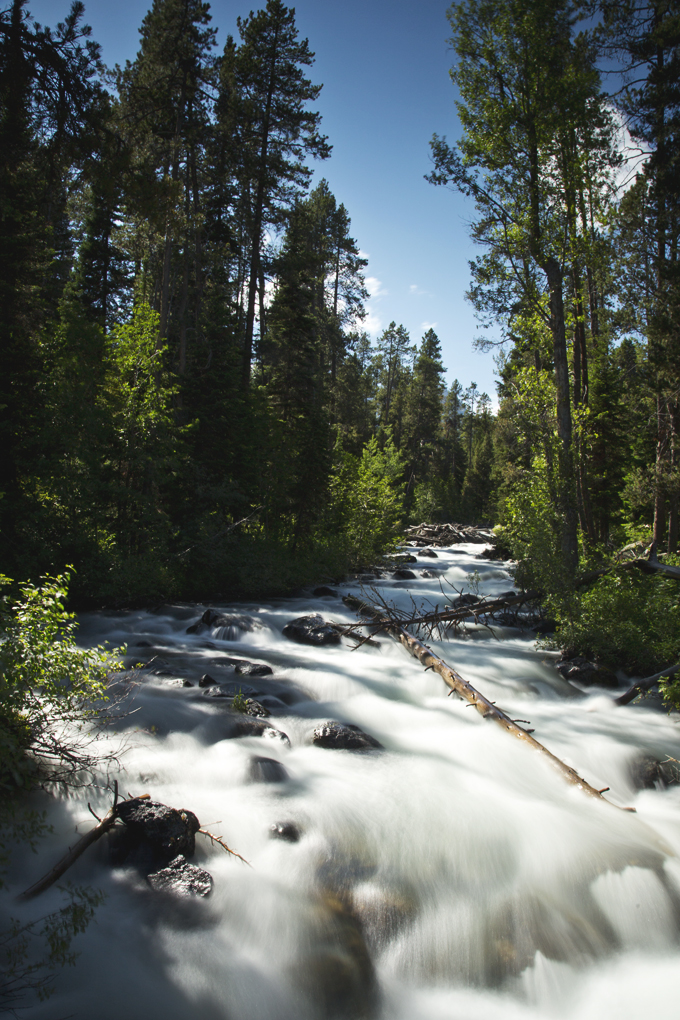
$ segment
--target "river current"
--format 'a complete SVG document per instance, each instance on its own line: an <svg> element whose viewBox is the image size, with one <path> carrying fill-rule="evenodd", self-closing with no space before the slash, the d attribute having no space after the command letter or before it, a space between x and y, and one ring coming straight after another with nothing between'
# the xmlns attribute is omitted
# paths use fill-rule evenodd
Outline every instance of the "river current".
<svg viewBox="0 0 680 1020"><path fill-rule="evenodd" d="M677 1020L680 1016L680 786L639 789L634 778L644 757L680 759L680 723L652 704L616 708L611 690L578 690L555 670L556 654L536 648L533 632L476 626L431 647L514 718L529 721L538 739L597 788L610 787L609 804L595 801L565 782L539 755L478 715L389 637L378 636L378 646L307 647L281 635L287 621L314 612L340 624L357 618L338 598L310 595L214 609L253 617L256 629L186 633L207 606L166 606L157 611L86 614L81 621L81 642L127 644L129 655L148 662L129 686L128 715L110 746L123 742L121 790L189 810L249 861L250 867L199 836L195 861L214 876L214 891L208 899L184 902L151 892L133 870L110 867L105 838L87 852L66 877L103 890L106 899L86 933L75 940L78 962L58 975L54 997L23 1014L31 1020L73 1017L77 1020L157 1020L507 1020ZM59 801L50 809L54 835L11 869L13 893L34 881L93 823L87 802L101 815L110 805L110 793L86 791ZM205 672L268 704L271 724L288 735L290 745L265 736L224 739L224 707L193 684ZM479 570L479 593L496 594L513 586L505 564L476 559L480 545L458 545L412 567L434 570L462 591L469 590L471 571ZM350 751L311 746L313 727L330 719L355 725L379 740L385 750ZM377 581L385 597L406 608L411 601L444 604L439 577ZM253 782L249 764L257 754L279 760L289 776L283 783ZM55 888L14 914L25 918L60 906L62 895ZM235 676L230 657L271 665L272 676ZM271 837L274 823L294 823L301 835L297 843ZM359 582L336 586L339 593L359 593Z"/></svg>

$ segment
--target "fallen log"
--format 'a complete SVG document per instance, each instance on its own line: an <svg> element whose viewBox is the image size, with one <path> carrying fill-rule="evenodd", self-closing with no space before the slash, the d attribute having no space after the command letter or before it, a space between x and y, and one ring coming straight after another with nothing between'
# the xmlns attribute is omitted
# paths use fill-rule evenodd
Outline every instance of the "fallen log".
<svg viewBox="0 0 680 1020"><path fill-rule="evenodd" d="M376 624L384 631L393 633L412 656L418 659L426 669L430 669L439 674L448 687L471 705L486 719L490 719L507 732L527 744L546 758L553 768L558 772L570 783L588 795L609 804L612 803L602 796L603 791L595 789L573 769L556 756L504 712L467 682L456 670L436 655L417 638L410 634L397 622L391 620L373 606L356 599L361 612L374 618ZM623 808L627 811L634 811L634 808Z"/></svg>
<svg viewBox="0 0 680 1020"><path fill-rule="evenodd" d="M663 678L675 675L680 669L680 664L676 664L633 684L625 693L614 699L614 703L618 706L625 706L634 700L639 694L644 693L650 690Z"/></svg>
<svg viewBox="0 0 680 1020"><path fill-rule="evenodd" d="M600 578L609 574L616 570L623 570L638 569L645 573L659 573L676 580L680 580L680 567L669 564L662 563L658 558L656 550L656 540L651 544L646 557L639 557L619 563L609 567L605 567L586 573L576 580L576 587L582 587L592 583Z"/></svg>
<svg viewBox="0 0 680 1020"><path fill-rule="evenodd" d="M39 895L56 882L88 848L113 826L117 819L118 791L117 780L114 784L114 803L108 812L91 831L84 835L50 871L37 882L17 897L18 901L27 901ZM149 798L147 793L143 798Z"/></svg>

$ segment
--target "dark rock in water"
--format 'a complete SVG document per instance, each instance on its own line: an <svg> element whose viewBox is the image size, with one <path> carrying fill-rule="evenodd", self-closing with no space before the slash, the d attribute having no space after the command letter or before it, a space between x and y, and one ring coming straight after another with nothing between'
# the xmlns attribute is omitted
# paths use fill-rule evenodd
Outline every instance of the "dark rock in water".
<svg viewBox="0 0 680 1020"><path fill-rule="evenodd" d="M359 727L334 721L329 721L316 727L313 732L312 743L323 748L336 749L364 750L371 749L382 749L383 745L373 737L363 731Z"/></svg>
<svg viewBox="0 0 680 1020"><path fill-rule="evenodd" d="M436 578L440 576L440 573L438 571L434 571L427 569L420 571L420 578L431 579Z"/></svg>
<svg viewBox="0 0 680 1020"><path fill-rule="evenodd" d="M267 718L271 713L262 705L260 701L250 698L245 699L245 706L242 710L243 714L258 718Z"/></svg>
<svg viewBox="0 0 680 1020"><path fill-rule="evenodd" d="M143 640L136 643L136 647L153 647L153 646L150 642Z"/></svg>
<svg viewBox="0 0 680 1020"><path fill-rule="evenodd" d="M502 592L492 598L499 600L502 599L508 599L516 597L520 593L517 591L513 589Z"/></svg>
<svg viewBox="0 0 680 1020"><path fill-rule="evenodd" d="M474 605L482 600L480 597L472 593L466 593L459 596L450 603L453 608L462 608L466 606Z"/></svg>
<svg viewBox="0 0 680 1020"><path fill-rule="evenodd" d="M235 666L235 673L240 675L255 676L261 676L272 675L273 671L272 667L264 663L255 663L244 660Z"/></svg>
<svg viewBox="0 0 680 1020"><path fill-rule="evenodd" d="M412 571L406 568L399 568L393 572L393 578L401 580L416 579L416 574Z"/></svg>
<svg viewBox="0 0 680 1020"><path fill-rule="evenodd" d="M231 699L235 696L232 690L220 685L213 685L204 690L204 696L207 697L219 699Z"/></svg>
<svg viewBox="0 0 680 1020"><path fill-rule="evenodd" d="M584 685L594 685L614 688L618 687L618 679L612 671L587 660L581 656L577 656L571 659L563 661L557 664L557 669L564 678L569 681L575 681Z"/></svg>
<svg viewBox="0 0 680 1020"><path fill-rule="evenodd" d="M631 762L629 769L632 782L636 789L664 789L670 786L680 785L680 765L672 761L661 762L651 755L642 754Z"/></svg>
<svg viewBox="0 0 680 1020"><path fill-rule="evenodd" d="M320 614L313 614L295 619L288 623L283 629L283 635L298 643L314 645L335 645L340 643L340 636L335 627L325 621Z"/></svg>
<svg viewBox="0 0 680 1020"><path fill-rule="evenodd" d="M194 686L190 680L185 679L182 684L183 687L192 687Z"/></svg>
<svg viewBox="0 0 680 1020"><path fill-rule="evenodd" d="M411 554L402 554L397 557L397 562L402 563L408 563L412 564L417 563L417 557Z"/></svg>
<svg viewBox="0 0 680 1020"><path fill-rule="evenodd" d="M327 586L323 585L314 589L313 596L318 598L325 597L330 597L337 598L339 594L335 590Z"/></svg>
<svg viewBox="0 0 680 1020"><path fill-rule="evenodd" d="M192 634L199 634L208 629L219 632L214 635L221 640L232 641L239 640L241 633L253 631L261 627L260 622L251 617L240 614L229 614L219 613L211 609L207 609L200 620L188 627L186 632Z"/></svg>
<svg viewBox="0 0 680 1020"><path fill-rule="evenodd" d="M242 737L261 737L266 739L279 741L286 746L290 746L290 740L286 733L276 728L261 718L234 712L230 712L222 716L214 716L205 727L211 740L238 739Z"/></svg>
<svg viewBox="0 0 680 1020"><path fill-rule="evenodd" d="M274 695L261 695L258 700L266 708L271 712L279 712L283 713L287 711L288 707L283 700Z"/></svg>
<svg viewBox="0 0 680 1020"><path fill-rule="evenodd" d="M198 686L203 688L215 685L218 683L213 677L208 674L204 674L198 681Z"/></svg>
<svg viewBox="0 0 680 1020"><path fill-rule="evenodd" d="M301 834L299 827L294 822L276 822L271 825L270 830L270 838L280 839L288 842L295 843L299 841Z"/></svg>
<svg viewBox="0 0 680 1020"><path fill-rule="evenodd" d="M423 557L434 558L438 558L438 554L433 550L429 548L425 548L420 550L417 554L418 556Z"/></svg>
<svg viewBox="0 0 680 1020"><path fill-rule="evenodd" d="M248 769L247 777L250 782L257 783L277 783L284 782L289 778L288 773L284 766L277 760L261 756L253 756L250 761Z"/></svg>
<svg viewBox="0 0 680 1020"><path fill-rule="evenodd" d="M119 835L112 854L114 864L131 864L145 870L151 870L172 860L179 854L189 857L193 856L195 849L195 835L201 824L191 811L175 809L153 801L135 798L118 804L118 816L125 824L126 830Z"/></svg>
<svg viewBox="0 0 680 1020"><path fill-rule="evenodd" d="M213 890L213 879L209 872L187 862L185 857L180 854L165 868L147 876L148 883L156 891L165 891L184 896L194 896L207 897Z"/></svg>

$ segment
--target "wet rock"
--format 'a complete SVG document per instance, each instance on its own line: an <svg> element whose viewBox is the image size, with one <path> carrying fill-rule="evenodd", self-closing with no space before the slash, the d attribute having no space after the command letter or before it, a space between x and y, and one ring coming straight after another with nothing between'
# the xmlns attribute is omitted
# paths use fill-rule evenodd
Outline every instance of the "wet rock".
<svg viewBox="0 0 680 1020"><path fill-rule="evenodd" d="M427 569L420 571L420 578L431 579L436 578L440 576L440 572Z"/></svg>
<svg viewBox="0 0 680 1020"><path fill-rule="evenodd" d="M409 564L413 564L417 563L417 558L413 554L407 553L409 554L401 554L395 557L396 562L403 564L407 563Z"/></svg>
<svg viewBox="0 0 680 1020"><path fill-rule="evenodd" d="M219 682L208 674L204 674L198 681L198 686L203 688L215 685Z"/></svg>
<svg viewBox="0 0 680 1020"><path fill-rule="evenodd" d="M232 641L239 640L242 633L248 633L261 628L261 623L252 617L242 614L231 614L219 613L211 609L207 609L199 621L189 626L186 632L192 634L199 634L209 629L214 632L214 636L221 640Z"/></svg>
<svg viewBox="0 0 680 1020"><path fill-rule="evenodd" d="M125 830L119 830L112 846L112 863L133 865L147 871L171 861L179 854L192 858L195 850L195 834L201 825L192 811L172 808L154 801L135 798L118 804L118 816L125 824Z"/></svg>
<svg viewBox="0 0 680 1020"><path fill-rule="evenodd" d="M328 721L316 727L313 732L312 743L316 746L331 749L366 750L371 749L382 749L383 745L373 737L363 731L359 727L334 721Z"/></svg>
<svg viewBox="0 0 680 1020"><path fill-rule="evenodd" d="M149 642L144 640L136 642L136 647L153 647L153 645Z"/></svg>
<svg viewBox="0 0 680 1020"><path fill-rule="evenodd" d="M296 823L292 822L276 822L271 825L269 832L270 838L277 839L293 843L297 843L301 836L300 830Z"/></svg>
<svg viewBox="0 0 680 1020"><path fill-rule="evenodd" d="M618 680L615 674L610 670L586 659L580 655L558 663L556 667L565 680L577 682L584 685L594 685L614 688L618 687Z"/></svg>
<svg viewBox="0 0 680 1020"><path fill-rule="evenodd" d="M261 695L259 698L260 703L271 712L287 712L288 707L284 701L274 695Z"/></svg>
<svg viewBox="0 0 680 1020"><path fill-rule="evenodd" d="M250 760L248 768L247 777L248 781L255 783L278 783L285 782L289 777L288 773L284 766L277 760L261 756L253 756Z"/></svg>
<svg viewBox="0 0 680 1020"><path fill-rule="evenodd" d="M263 676L272 675L273 671L272 667L264 663L255 663L244 660L235 665L235 673L240 675L255 676Z"/></svg>
<svg viewBox="0 0 680 1020"><path fill-rule="evenodd" d="M323 585L314 589L312 593L314 597L320 598L325 597L329 597L338 598L338 592L327 586Z"/></svg>
<svg viewBox="0 0 680 1020"><path fill-rule="evenodd" d="M630 763L629 772L635 789L664 789L670 786L680 785L680 764L674 761L661 761L651 755L643 754L637 757Z"/></svg>
<svg viewBox="0 0 680 1020"><path fill-rule="evenodd" d="M520 593L513 589L502 592L492 598L499 599L508 599L516 597Z"/></svg>
<svg viewBox="0 0 680 1020"><path fill-rule="evenodd" d="M346 904L327 894L320 902L309 950L300 956L293 969L293 979L309 999L312 1015L324 1020L367 1020L377 1015L379 1007L378 985L373 965L360 923Z"/></svg>
<svg viewBox="0 0 680 1020"><path fill-rule="evenodd" d="M480 597L472 593L465 593L455 598L451 603L452 608L461 608L473 605L481 601Z"/></svg>
<svg viewBox="0 0 680 1020"><path fill-rule="evenodd" d="M393 572L392 577L395 579L402 580L415 579L417 575L412 571L406 568L399 568Z"/></svg>
<svg viewBox="0 0 680 1020"><path fill-rule="evenodd" d="M211 894L213 887L213 879L209 872L187 862L186 858L180 854L171 861L166 868L162 869L147 876L148 883L154 890L168 892L182 896L195 896L206 897Z"/></svg>
<svg viewBox="0 0 680 1020"><path fill-rule="evenodd" d="M430 548L426 548L418 550L417 556L423 557L434 558L438 558L438 554L434 550Z"/></svg>
<svg viewBox="0 0 680 1020"><path fill-rule="evenodd" d="M270 713L267 708L264 707L261 702L252 698L246 698L243 709L235 709L246 715L258 718L265 718L269 717Z"/></svg>
<svg viewBox="0 0 680 1020"><path fill-rule="evenodd" d="M340 643L340 635L334 626L325 621L320 614L313 614L295 619L288 623L283 629L284 636L298 643L314 645L336 645Z"/></svg>

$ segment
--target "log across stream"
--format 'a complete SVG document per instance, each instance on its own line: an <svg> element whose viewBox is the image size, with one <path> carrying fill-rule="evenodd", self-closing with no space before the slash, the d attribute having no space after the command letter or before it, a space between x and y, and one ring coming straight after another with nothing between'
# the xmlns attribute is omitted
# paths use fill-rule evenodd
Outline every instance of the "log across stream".
<svg viewBox="0 0 680 1020"><path fill-rule="evenodd" d="M117 678L131 712L106 740L126 742L120 791L148 791L153 800L190 811L251 863L250 869L206 840L196 847L195 863L212 873L215 888L207 899L189 900L152 892L138 869L113 863L106 835L77 860L65 879L99 888L107 895L94 924L75 941L78 963L58 976L54 998L21 1014L30 1020L59 1016L178 1020L539 1020L677 1020L680 959L680 785L663 789L655 763L680 757L680 723L651 705L614 706L615 691L580 690L557 673L554 654L537 650L532 632L477 625L427 646L597 790L608 787L607 800L636 812L619 811L569 784L540 753L485 720L386 634L352 652L353 640L315 646L292 642L281 631L296 617L319 612L328 621L350 624L357 618L339 597L311 594L261 605L168 606L151 613L91 614L82 619L82 641L128 642L130 657L145 664ZM62 896L54 886L28 905L10 898L39 879L94 823L87 804L104 817L112 794L104 788L55 802L48 808L55 835L12 866L4 910L23 920L57 908ZM444 606L440 577L467 591L469 572L479 570L481 591L494 596L513 584L504 564L475 559L481 546L461 544L409 565L416 579L375 579L384 596L407 610L411 597ZM337 749L331 721L354 727L374 739L359 750ZM261 704L268 716L234 716L232 695ZM357 582L333 586L338 595L363 595ZM208 607L217 612L195 627Z"/></svg>

